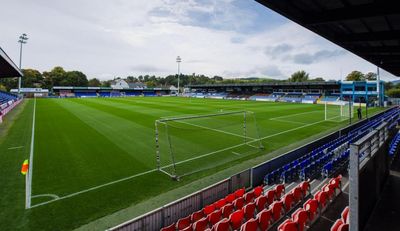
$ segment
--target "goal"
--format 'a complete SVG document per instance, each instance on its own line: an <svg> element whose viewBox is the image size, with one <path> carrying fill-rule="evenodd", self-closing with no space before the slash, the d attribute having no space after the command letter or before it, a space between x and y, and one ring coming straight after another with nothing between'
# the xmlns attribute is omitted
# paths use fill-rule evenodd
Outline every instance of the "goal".
<svg viewBox="0 0 400 231"><path fill-rule="evenodd" d="M353 118L354 114L354 109L353 102L343 101L337 101L333 102L325 102L325 120L336 121L338 122L349 119L349 118Z"/></svg>
<svg viewBox="0 0 400 231"><path fill-rule="evenodd" d="M156 162L158 170L177 180L183 176L191 174L220 166L239 159L258 154L263 148L262 141L259 136L259 132L256 121L256 117L254 113L249 111L232 111L230 112L221 112L213 114L196 115L180 117L164 118L155 121Z"/></svg>

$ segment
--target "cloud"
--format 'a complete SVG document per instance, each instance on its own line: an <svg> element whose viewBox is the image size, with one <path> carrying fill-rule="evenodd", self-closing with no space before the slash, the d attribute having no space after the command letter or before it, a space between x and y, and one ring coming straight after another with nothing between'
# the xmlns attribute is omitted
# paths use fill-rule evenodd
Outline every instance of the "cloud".
<svg viewBox="0 0 400 231"><path fill-rule="evenodd" d="M264 54L274 59L278 57L280 57L288 53L288 52L293 50L293 46L287 43L282 43L275 46L269 46L265 47Z"/></svg>
<svg viewBox="0 0 400 231"><path fill-rule="evenodd" d="M217 75L226 77L267 76L288 76L298 70L303 69L311 75L337 79L354 70L359 70L363 72L374 70L375 66L327 41L317 35L282 17L254 1L232 0L187 0L183 1L165 0L114 0L98 0L95 5L89 0L52 1L44 0L3 0L2 7L7 10L0 14L0 29L2 27L1 46L15 62L19 57L17 38L22 33L27 33L29 37L28 43L24 45L23 68L34 68L44 72L56 66L62 66L70 70L82 70L87 76L108 79L118 76L138 75L147 73L162 76L177 73L175 58L178 54L182 57L181 73L197 73L212 76ZM15 11L19 11L19 18L14 15Z"/></svg>
<svg viewBox="0 0 400 231"><path fill-rule="evenodd" d="M294 63L299 64L310 64L318 62L325 60L330 60L335 57L341 56L346 54L346 51L342 49L337 49L339 50L321 50L317 52L311 54L309 53L300 53L296 54L291 57Z"/></svg>

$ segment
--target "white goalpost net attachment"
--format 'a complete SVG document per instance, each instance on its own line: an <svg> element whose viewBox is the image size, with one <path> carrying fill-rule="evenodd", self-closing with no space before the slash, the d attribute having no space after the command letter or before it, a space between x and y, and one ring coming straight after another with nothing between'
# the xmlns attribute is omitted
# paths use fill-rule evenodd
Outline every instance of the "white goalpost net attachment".
<svg viewBox="0 0 400 231"><path fill-rule="evenodd" d="M336 101L334 102L325 102L325 120L334 121L341 122L339 121L348 120L349 118L353 118L354 114L354 109L353 102L343 101Z"/></svg>
<svg viewBox="0 0 400 231"><path fill-rule="evenodd" d="M236 111L202 115L196 115L180 117L164 118L155 121L156 164L159 171L166 174L177 181L180 177L204 170L218 167L233 161L259 153L263 148L258 129L255 114L249 111Z"/></svg>

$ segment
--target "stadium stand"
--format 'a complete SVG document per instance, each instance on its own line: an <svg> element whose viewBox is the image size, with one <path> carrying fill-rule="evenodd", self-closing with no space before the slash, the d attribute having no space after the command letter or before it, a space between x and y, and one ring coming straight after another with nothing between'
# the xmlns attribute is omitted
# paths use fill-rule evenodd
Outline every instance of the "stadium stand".
<svg viewBox="0 0 400 231"><path fill-rule="evenodd" d="M313 94L315 93L312 93L304 95L304 98L302 99L302 103L308 103L313 104L317 102L317 101L321 96L321 94L317 93Z"/></svg>
<svg viewBox="0 0 400 231"><path fill-rule="evenodd" d="M339 100L339 96L323 96L320 100L320 102L335 102Z"/></svg>
<svg viewBox="0 0 400 231"><path fill-rule="evenodd" d="M303 98L303 93L287 93L286 95L282 96L279 100L279 101L284 102L297 103L301 103Z"/></svg>
<svg viewBox="0 0 400 231"><path fill-rule="evenodd" d="M3 117L17 105L21 102L21 100L18 96L7 92L1 91L0 92L0 124L3 120Z"/></svg>

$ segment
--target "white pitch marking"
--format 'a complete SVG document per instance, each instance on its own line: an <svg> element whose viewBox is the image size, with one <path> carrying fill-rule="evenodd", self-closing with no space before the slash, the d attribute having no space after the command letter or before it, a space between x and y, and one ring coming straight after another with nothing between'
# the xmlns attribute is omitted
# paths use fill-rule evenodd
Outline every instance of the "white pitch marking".
<svg viewBox="0 0 400 231"><path fill-rule="evenodd" d="M271 120L280 122L287 123L302 124L303 125L308 123L306 123L300 122L288 120L283 120L271 118L272 119L268 119Z"/></svg>
<svg viewBox="0 0 400 231"><path fill-rule="evenodd" d="M237 152L232 151L232 153L238 156L241 156L241 154Z"/></svg>
<svg viewBox="0 0 400 231"><path fill-rule="evenodd" d="M287 130L267 136L244 143L236 145L226 148L205 154L178 162L175 164L177 165L188 162L194 160L221 152L236 148L241 146L246 145L249 143L255 142L266 139L283 134L300 129L320 123L325 122L325 120L321 120L323 121L318 121L314 123L309 124ZM158 169L153 169L148 171L137 174L130 176L114 181L93 187L77 192L63 196L59 197L59 199L56 199L31 206L31 208L32 208L47 204L55 201L64 199L68 198L87 192L91 191L110 185L124 181L144 175L148 174L152 172L158 171ZM167 168L173 166L173 164L169 164L171 165L164 166L163 168Z"/></svg>
<svg viewBox="0 0 400 231"><path fill-rule="evenodd" d="M34 142L35 124L36 104L36 98L34 98L33 118L32 119L32 128L31 141L30 150L29 167L27 175L27 183L26 188L27 186L26 193L26 207L27 209L31 208L31 204L32 184L33 163L34 149Z"/></svg>
<svg viewBox="0 0 400 231"><path fill-rule="evenodd" d="M23 146L18 146L14 147L9 147L8 150L19 149L25 147Z"/></svg>
<svg viewBox="0 0 400 231"><path fill-rule="evenodd" d="M46 197L51 197L56 199L60 199L58 198L60 197L55 194L41 194L37 195L31 196L31 198Z"/></svg>

